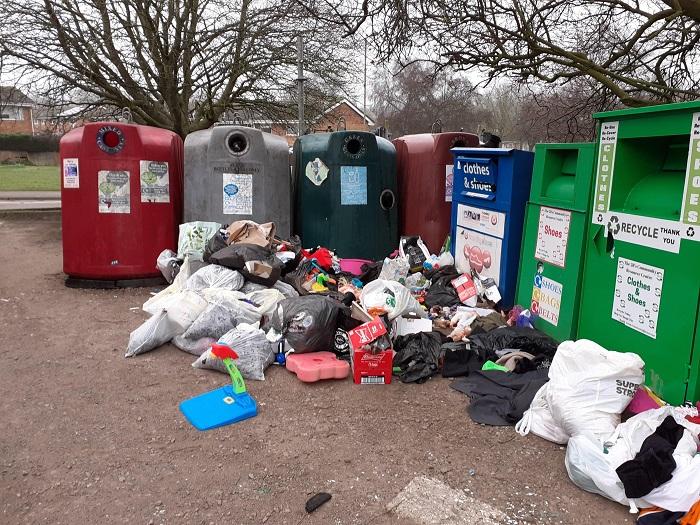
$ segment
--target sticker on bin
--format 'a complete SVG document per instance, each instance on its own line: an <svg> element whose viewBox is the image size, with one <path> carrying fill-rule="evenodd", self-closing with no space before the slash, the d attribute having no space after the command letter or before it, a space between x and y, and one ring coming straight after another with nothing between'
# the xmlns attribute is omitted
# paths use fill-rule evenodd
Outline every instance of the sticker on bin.
<svg viewBox="0 0 700 525"><path fill-rule="evenodd" d="M168 162L144 161L140 161L141 203L169 203L169 169Z"/></svg>
<svg viewBox="0 0 700 525"><path fill-rule="evenodd" d="M613 238L617 240L673 253L679 253L680 247L680 242L683 237L683 230L687 228L675 221L616 212L609 212L604 214L605 222L605 235L611 234Z"/></svg>
<svg viewBox="0 0 700 525"><path fill-rule="evenodd" d="M312 161L308 161L305 171L305 175L314 185L319 186L325 181L328 175L329 170L325 163L317 157Z"/></svg>
<svg viewBox="0 0 700 525"><path fill-rule="evenodd" d="M470 206L463 204L458 204L457 217L457 225L461 227L467 228L498 237L502 239L504 237L505 229L506 217L505 213L498 212L481 208Z"/></svg>
<svg viewBox="0 0 700 525"><path fill-rule="evenodd" d="M130 213L130 173L127 171L113 171L103 170L98 172L98 209L99 213L122 213L126 214Z"/></svg>
<svg viewBox="0 0 700 525"><path fill-rule="evenodd" d="M496 195L496 164L492 159L470 158L457 158L456 165L462 187L459 188L459 192L465 196L488 200L494 200Z"/></svg>
<svg viewBox="0 0 700 525"><path fill-rule="evenodd" d="M482 279L493 278L498 285L500 278L500 269L502 249L502 239L485 235L475 231L463 228L457 228L455 246L455 264L458 271L462 273L467 273L472 269L477 272Z"/></svg>
<svg viewBox="0 0 700 525"><path fill-rule="evenodd" d="M252 215L253 211L253 178L252 174L239 174L223 173L223 214L232 215Z"/></svg>
<svg viewBox="0 0 700 525"><path fill-rule="evenodd" d="M65 158L63 161L63 185L64 189L75 189L79 188L79 160L76 158Z"/></svg>
<svg viewBox="0 0 700 525"><path fill-rule="evenodd" d="M546 207L540 207L537 242L535 250L535 258L562 268L565 267L566 256L571 216L571 212L569 211Z"/></svg>
<svg viewBox="0 0 700 525"><path fill-rule="evenodd" d="M559 315L560 311L563 289L563 284L545 277L540 274L535 274L534 281L532 299L530 308L533 313L554 326L558 326Z"/></svg>
<svg viewBox="0 0 700 525"><path fill-rule="evenodd" d="M608 211L609 207L614 169L615 158L618 130L618 122L603 122L600 129L600 145L595 187L592 219L594 224L604 224L603 214Z"/></svg>
<svg viewBox="0 0 700 525"><path fill-rule="evenodd" d="M367 205L367 166L341 166L341 205Z"/></svg>
<svg viewBox="0 0 700 525"><path fill-rule="evenodd" d="M618 261L618 265L612 312L612 318L641 333L655 339L664 278L664 269L626 259L621 257Z"/></svg>
<svg viewBox="0 0 700 525"><path fill-rule="evenodd" d="M694 113L692 117L690 135L690 141L681 213L681 221L687 225L691 225L693 235L686 234L686 238L694 240L700 240L700 235L696 235L694 226L700 225L700 113Z"/></svg>

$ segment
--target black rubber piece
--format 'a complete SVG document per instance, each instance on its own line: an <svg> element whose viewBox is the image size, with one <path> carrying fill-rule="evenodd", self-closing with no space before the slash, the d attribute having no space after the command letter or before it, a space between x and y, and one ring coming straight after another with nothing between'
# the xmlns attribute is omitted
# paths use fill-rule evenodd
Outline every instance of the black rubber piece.
<svg viewBox="0 0 700 525"><path fill-rule="evenodd" d="M311 513L331 499L331 494L322 492L313 496L306 502L305 509L307 513Z"/></svg>
<svg viewBox="0 0 700 525"><path fill-rule="evenodd" d="M153 287L167 285L167 283L163 277L142 278L138 279L112 280L106 280L84 279L72 277L68 276L65 281L65 286L69 288L98 289L112 289L125 288L148 287Z"/></svg>

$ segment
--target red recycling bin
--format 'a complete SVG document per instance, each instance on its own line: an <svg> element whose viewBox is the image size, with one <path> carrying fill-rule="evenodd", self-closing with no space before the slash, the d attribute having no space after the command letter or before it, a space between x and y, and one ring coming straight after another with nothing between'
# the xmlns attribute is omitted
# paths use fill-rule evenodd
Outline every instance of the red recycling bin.
<svg viewBox="0 0 700 525"><path fill-rule="evenodd" d="M420 235L431 252L437 254L450 231L451 223L452 179L453 158L450 149L454 147L479 147L478 135L461 132L446 132L441 133L406 135L393 140L397 153L397 173L399 196L399 227L400 235Z"/></svg>
<svg viewBox="0 0 700 525"><path fill-rule="evenodd" d="M116 122L96 122L74 129L63 136L60 142L63 261L64 273L75 279L115 281L147 278L161 275L156 267L157 255L166 248L176 248L178 228L182 218L183 140L176 134L167 130L146 126Z"/></svg>

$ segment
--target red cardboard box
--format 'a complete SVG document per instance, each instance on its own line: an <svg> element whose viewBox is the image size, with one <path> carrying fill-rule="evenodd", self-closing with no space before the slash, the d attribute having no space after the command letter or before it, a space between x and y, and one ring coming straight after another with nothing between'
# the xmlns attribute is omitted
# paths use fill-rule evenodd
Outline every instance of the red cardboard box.
<svg viewBox="0 0 700 525"><path fill-rule="evenodd" d="M393 350L389 349L374 354L371 350L371 343L388 332L384 324L380 319L376 318L348 332L351 346L351 362L354 384L390 384L392 376L393 356Z"/></svg>

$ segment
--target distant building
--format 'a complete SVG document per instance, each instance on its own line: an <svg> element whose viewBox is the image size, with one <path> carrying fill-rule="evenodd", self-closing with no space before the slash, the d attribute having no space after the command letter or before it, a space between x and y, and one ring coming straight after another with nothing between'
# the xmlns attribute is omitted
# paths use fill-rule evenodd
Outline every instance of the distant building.
<svg viewBox="0 0 700 525"><path fill-rule="evenodd" d="M34 101L16 88L11 86L0 86L0 134L27 134L31 135L34 133L33 116Z"/></svg>

